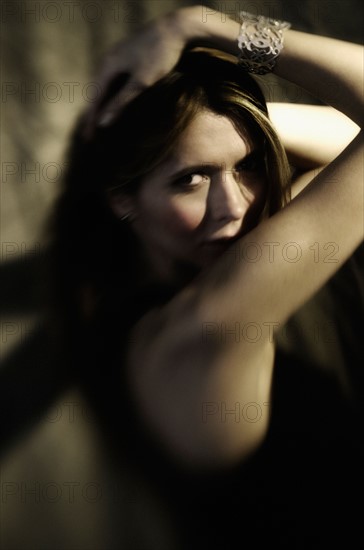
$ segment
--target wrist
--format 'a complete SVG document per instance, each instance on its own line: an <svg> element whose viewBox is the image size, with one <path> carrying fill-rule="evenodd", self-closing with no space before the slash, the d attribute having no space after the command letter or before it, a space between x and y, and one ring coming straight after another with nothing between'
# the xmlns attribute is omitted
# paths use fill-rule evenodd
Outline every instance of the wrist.
<svg viewBox="0 0 364 550"><path fill-rule="evenodd" d="M205 29L202 23L202 19L201 15L202 6L194 5L196 6L191 6L179 8L171 13L167 14L167 18L169 18L169 23L174 30L182 38L186 45L200 38L204 38L205 33Z"/></svg>
<svg viewBox="0 0 364 550"><path fill-rule="evenodd" d="M237 56L239 52L237 41L240 28L240 23L231 19L223 13L203 5L196 5L178 9L175 14L181 34L183 35L186 45L192 46L204 46L219 49L233 55Z"/></svg>
<svg viewBox="0 0 364 550"><path fill-rule="evenodd" d="M241 25L238 41L240 52L238 57L240 65L248 72L262 75L272 71L284 46L284 32L289 29L291 25L287 22L249 13L250 12L240 11Z"/></svg>

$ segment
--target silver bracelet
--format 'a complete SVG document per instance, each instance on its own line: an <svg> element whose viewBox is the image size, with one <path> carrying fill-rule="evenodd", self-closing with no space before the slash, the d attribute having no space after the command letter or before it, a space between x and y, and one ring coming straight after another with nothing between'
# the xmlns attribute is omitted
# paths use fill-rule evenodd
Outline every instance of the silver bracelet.
<svg viewBox="0 0 364 550"><path fill-rule="evenodd" d="M241 10L240 17L242 22L240 32L237 39L240 52L238 56L239 64L247 71L253 73L263 75L271 71L274 67L278 57L283 48L283 31L287 30L291 27L290 23L273 19L260 15L255 15Z"/></svg>

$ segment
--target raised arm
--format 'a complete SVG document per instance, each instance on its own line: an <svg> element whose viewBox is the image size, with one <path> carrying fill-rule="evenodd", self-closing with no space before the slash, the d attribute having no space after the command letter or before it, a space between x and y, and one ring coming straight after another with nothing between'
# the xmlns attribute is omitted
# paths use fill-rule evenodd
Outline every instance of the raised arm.
<svg viewBox="0 0 364 550"><path fill-rule="evenodd" d="M256 403L262 411L269 401L274 350L272 334L274 328L285 322L345 261L360 243L363 237L363 142L361 132L289 205L244 236L160 311L149 313L135 328L133 340L144 344L130 348L129 371L136 396L145 417L154 430L174 453L193 463L227 462L249 454L262 440L268 424L268 413L255 423L233 421L227 413L239 404L241 412L247 403ZM304 87L319 99L333 106L361 127L363 116L363 49L356 45L290 30L285 33L285 46L275 70L278 75ZM186 43L218 47L236 55L239 24L216 12L203 15L204 8L200 6L179 10L174 29L184 29ZM240 337L221 342L222 327L238 330ZM207 328L213 328L208 339Z"/></svg>
<svg viewBox="0 0 364 550"><path fill-rule="evenodd" d="M310 92L313 96L334 107L345 114L361 127L363 120L363 51L362 46L333 39L304 33L289 29L285 31L284 48L273 71L277 75L298 85ZM195 6L179 10L179 16L187 34L187 40L190 44L207 45L220 48L234 55L239 55L237 40L240 28L240 23L217 11L209 9L205 6Z"/></svg>
<svg viewBox="0 0 364 550"><path fill-rule="evenodd" d="M292 177L291 194L292 198L299 194L314 177L345 149L358 133L360 129L353 121L332 107L319 105L288 103L275 102L268 104L269 115L282 141L292 168Z"/></svg>
<svg viewBox="0 0 364 550"><path fill-rule="evenodd" d="M204 288L203 295L214 295L214 310L218 303L228 316L236 317L236 308L241 309L239 315L259 315L264 320L273 316L277 322L283 322L336 271L360 243L363 237L363 142L361 132L342 153L319 174L312 183L286 208L256 228L235 245L236 252L240 257L245 245L254 241L263 251L259 262L233 261L225 256L216 268L216 274L210 273L203 275L200 283ZM363 120L363 48L357 45L289 30L285 34L285 45L275 69L277 74L303 87L319 99L333 106L361 127ZM215 12L203 18L199 7L187 12L191 19L190 32L195 34L190 40L212 43L238 55L236 37L239 32L239 24ZM323 247L332 242L337 249L333 262L315 261L312 248L316 242ZM293 262L284 257L283 248L290 242L297 243L297 250L302 253L298 262ZM263 246L264 242L277 243L275 258L272 263L272 246ZM229 275L227 286L218 284L228 271ZM231 290L231 285L236 285L237 294ZM221 300L217 297L216 290L221 294ZM271 299L274 288L275 299Z"/></svg>

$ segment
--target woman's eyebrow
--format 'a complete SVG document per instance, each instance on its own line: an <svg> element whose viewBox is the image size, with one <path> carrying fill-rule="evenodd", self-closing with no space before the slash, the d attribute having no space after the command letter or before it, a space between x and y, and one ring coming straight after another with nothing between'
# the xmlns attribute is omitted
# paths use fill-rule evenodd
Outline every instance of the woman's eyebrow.
<svg viewBox="0 0 364 550"><path fill-rule="evenodd" d="M168 176L169 180L174 180L182 177L188 174L195 173L203 172L207 172L210 174L214 174L223 167L225 163L206 162L206 163L190 165L180 169L173 173ZM240 163L248 161L253 158L263 153L263 149L256 147L236 162L235 166L238 166Z"/></svg>
<svg viewBox="0 0 364 550"><path fill-rule="evenodd" d="M221 163L215 163L209 162L211 163L205 163L193 165L186 166L171 174L169 177L170 180L174 180L184 176L185 175L193 173L208 172L212 174L218 171L221 167Z"/></svg>

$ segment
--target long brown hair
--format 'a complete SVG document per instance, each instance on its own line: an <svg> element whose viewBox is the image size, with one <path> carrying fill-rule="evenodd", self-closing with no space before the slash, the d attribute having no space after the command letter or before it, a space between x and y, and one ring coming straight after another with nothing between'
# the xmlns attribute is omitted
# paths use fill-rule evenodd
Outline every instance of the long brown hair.
<svg viewBox="0 0 364 550"><path fill-rule="evenodd" d="M229 118L242 137L248 135L264 144L267 185L266 201L262 216L271 216L289 201L290 170L285 151L269 119L265 99L256 81L239 67L234 57L215 50L197 48L185 52L174 69L154 85L146 89L125 108L110 127L97 129L93 140L83 138L83 117L80 118L73 134L68 153L69 162L63 189L50 224L52 266L58 304L67 318L67 327L82 319L80 300L85 289L91 288L108 307L125 311L134 291L136 239L128 225L120 222L110 208L107 196L109 192L137 194L142 179L171 153L180 135L201 108Z"/></svg>

